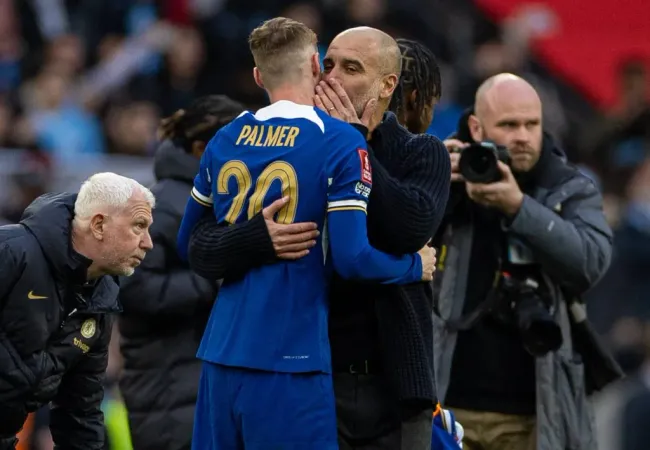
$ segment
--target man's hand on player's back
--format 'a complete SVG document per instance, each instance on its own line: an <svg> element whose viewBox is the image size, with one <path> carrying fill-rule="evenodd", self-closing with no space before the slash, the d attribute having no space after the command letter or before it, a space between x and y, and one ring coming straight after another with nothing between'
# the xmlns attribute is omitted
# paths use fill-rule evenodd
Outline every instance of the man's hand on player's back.
<svg viewBox="0 0 650 450"><path fill-rule="evenodd" d="M431 247L427 243L422 249L418 251L422 262L422 281L431 281L433 278L433 273L435 272L436 258L436 252L435 248Z"/></svg>
<svg viewBox="0 0 650 450"><path fill-rule="evenodd" d="M277 256L278 258L286 260L296 260L305 256L309 253L309 249L316 245L316 239L320 234L317 228L317 224L313 222L305 222L289 224L278 224L275 220L275 216L285 204L289 201L289 197L284 197L277 200L267 207L263 209L262 213Z"/></svg>

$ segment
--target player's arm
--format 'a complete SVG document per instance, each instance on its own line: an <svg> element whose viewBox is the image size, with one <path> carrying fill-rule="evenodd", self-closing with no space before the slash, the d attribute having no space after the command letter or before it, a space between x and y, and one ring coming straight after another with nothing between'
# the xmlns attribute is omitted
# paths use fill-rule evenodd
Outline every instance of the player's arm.
<svg viewBox="0 0 650 450"><path fill-rule="evenodd" d="M366 218L367 199L372 188L371 169L365 143L361 136L354 132L354 139L344 139L345 150L333 153L332 160L333 175L328 194L328 232L330 256L335 270L344 278L369 280L389 284L407 284L422 280L422 261L418 254L398 256L390 255L379 251L370 246L367 235Z"/></svg>
<svg viewBox="0 0 650 450"><path fill-rule="evenodd" d="M250 220L232 225L218 224L213 215L206 215L192 231L189 247L188 261L192 270L201 276L208 279L235 279L240 278L254 268L276 261L276 250L263 213L259 213ZM282 206L275 205L273 210L269 212L272 218L275 210Z"/></svg>
<svg viewBox="0 0 650 450"><path fill-rule="evenodd" d="M187 202L183 218L177 236L177 250L182 260L186 262L191 233L206 211L212 210L213 204L212 185L211 180L212 174L210 173L211 167L211 152L215 145L218 138L218 134L209 143L206 147L201 159L199 171L195 178L193 188Z"/></svg>

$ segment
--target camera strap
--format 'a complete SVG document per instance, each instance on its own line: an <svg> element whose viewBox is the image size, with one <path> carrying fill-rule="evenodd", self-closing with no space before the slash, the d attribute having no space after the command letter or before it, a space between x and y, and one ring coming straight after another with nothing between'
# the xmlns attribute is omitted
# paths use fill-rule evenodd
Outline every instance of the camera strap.
<svg viewBox="0 0 650 450"><path fill-rule="evenodd" d="M453 331L467 331L476 325L482 317L491 311L498 303L500 298L498 289L501 279L501 272L496 270L493 284L484 301L479 304L473 311L468 314L463 315L457 319L450 319L445 321L445 324L448 330Z"/></svg>
<svg viewBox="0 0 650 450"><path fill-rule="evenodd" d="M476 308L468 314L462 315L457 319L446 319L441 316L439 305L443 276L446 266L447 249L450 244L453 233L451 225L448 225L445 230L441 242L441 248L435 275L432 283L433 297L433 311L435 315L445 322L446 328L450 331L465 331L470 329L486 314L496 307L500 299L499 290L502 278L502 258L498 258L498 265L494 277L493 284L484 301Z"/></svg>

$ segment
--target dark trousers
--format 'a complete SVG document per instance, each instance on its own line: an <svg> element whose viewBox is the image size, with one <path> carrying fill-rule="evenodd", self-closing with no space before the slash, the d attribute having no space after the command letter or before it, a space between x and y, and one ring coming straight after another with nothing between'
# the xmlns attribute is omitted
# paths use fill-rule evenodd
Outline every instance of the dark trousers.
<svg viewBox="0 0 650 450"><path fill-rule="evenodd" d="M382 375L363 375L344 373L335 373L333 377L336 402L338 434L340 450L431 450L431 439L434 405L424 403L408 405L402 404L392 395Z"/></svg>

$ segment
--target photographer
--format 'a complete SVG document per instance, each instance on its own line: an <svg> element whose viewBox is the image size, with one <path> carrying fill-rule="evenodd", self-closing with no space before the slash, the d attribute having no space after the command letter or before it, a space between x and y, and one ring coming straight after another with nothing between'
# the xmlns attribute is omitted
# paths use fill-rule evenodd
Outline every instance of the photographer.
<svg viewBox="0 0 650 450"><path fill-rule="evenodd" d="M501 74L487 80L477 91L474 112L463 119L455 138L444 141L452 160L452 190L444 221L434 241L439 250L439 263L434 286L435 333L434 355L438 396L442 404L453 410L465 429L465 448L471 450L522 450L593 449L595 445L586 396L584 368L572 342L568 302L588 289L603 275L610 261L612 236L602 211L602 199L592 182L567 163L564 155L542 131L542 104L535 90L525 80L510 74Z"/></svg>

